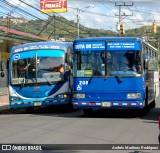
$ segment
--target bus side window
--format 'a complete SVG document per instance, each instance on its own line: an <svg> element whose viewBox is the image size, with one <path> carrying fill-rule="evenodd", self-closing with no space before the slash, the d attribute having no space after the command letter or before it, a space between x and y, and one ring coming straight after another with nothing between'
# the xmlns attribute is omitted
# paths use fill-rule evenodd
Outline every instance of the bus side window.
<svg viewBox="0 0 160 153"><path fill-rule="evenodd" d="M144 57L143 63L144 69L148 69L148 66L149 54L148 48L145 46L144 47L144 54L145 52Z"/></svg>
<svg viewBox="0 0 160 153"><path fill-rule="evenodd" d="M136 63L136 68L138 73L141 73L142 69L141 64L141 55L139 51L136 56L136 60L137 58Z"/></svg>
<svg viewBox="0 0 160 153"><path fill-rule="evenodd" d="M146 59L144 61L144 67L147 71L148 69L148 67L149 61L150 60Z"/></svg>

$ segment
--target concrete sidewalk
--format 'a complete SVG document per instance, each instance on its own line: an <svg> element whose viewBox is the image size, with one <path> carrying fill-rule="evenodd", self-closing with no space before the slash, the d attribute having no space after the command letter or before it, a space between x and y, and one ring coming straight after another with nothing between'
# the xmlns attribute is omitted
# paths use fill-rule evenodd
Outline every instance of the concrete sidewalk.
<svg viewBox="0 0 160 153"><path fill-rule="evenodd" d="M8 94L2 94L4 95L0 95L0 112L6 110L10 109L9 101L9 97Z"/></svg>

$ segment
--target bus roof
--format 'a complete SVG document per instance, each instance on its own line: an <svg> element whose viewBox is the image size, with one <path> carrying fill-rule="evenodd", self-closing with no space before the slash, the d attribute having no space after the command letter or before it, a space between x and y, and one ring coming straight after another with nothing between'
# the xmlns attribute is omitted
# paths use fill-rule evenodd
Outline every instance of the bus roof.
<svg viewBox="0 0 160 153"><path fill-rule="evenodd" d="M43 41L45 42L40 42L28 43L16 46L13 46L11 50L11 54L15 53L20 52L31 50L40 49L62 49L66 51L66 48L70 46L71 48L72 46L72 42L55 42L49 41L51 42L47 42Z"/></svg>
<svg viewBox="0 0 160 153"><path fill-rule="evenodd" d="M91 41L98 41L96 40L101 41L141 41L145 42L146 41L142 38L138 37L91 37L89 38L83 38L77 39L73 42L79 41L77 42Z"/></svg>

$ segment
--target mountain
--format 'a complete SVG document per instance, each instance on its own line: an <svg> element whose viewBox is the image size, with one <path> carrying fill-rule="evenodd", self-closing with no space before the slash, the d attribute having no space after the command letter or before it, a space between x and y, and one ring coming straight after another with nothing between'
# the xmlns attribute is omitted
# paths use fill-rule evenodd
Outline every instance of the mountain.
<svg viewBox="0 0 160 153"><path fill-rule="evenodd" d="M66 41L72 41L77 38L77 23L74 22L76 21L69 21L62 17L55 16L51 17L47 17L49 18L46 20L38 19L34 20L30 20L28 21L22 18L19 18L11 17L10 22L10 28L30 33L41 36L46 38L53 39L65 38ZM101 37L118 36L118 33L113 31L101 29L93 28L88 28L80 24L79 36L80 38L89 37ZM160 27L158 27L157 32L157 34L155 34L151 33L152 29L151 31L152 27L150 26L141 26L143 27L132 29L126 30L125 32L125 36L132 36L143 37L148 38L153 37L157 40L160 36ZM8 19L6 18L0 18L0 25L5 26L9 25L8 24Z"/></svg>
<svg viewBox="0 0 160 153"><path fill-rule="evenodd" d="M41 19L25 21L24 19L17 18L17 20L14 16L14 19L10 20L10 28L30 33L41 36L46 38L53 39L65 38L66 41L72 41L77 38L77 24L73 21L69 21L66 19L62 17L54 16L56 17L50 17L46 20L41 20ZM80 24L79 36L80 38L87 37L99 37L104 36L102 37L111 36L117 36L117 33L109 30L98 29L88 28ZM8 20L7 18L3 18L1 19L0 20L0 25L2 26L6 26L6 28L8 24Z"/></svg>

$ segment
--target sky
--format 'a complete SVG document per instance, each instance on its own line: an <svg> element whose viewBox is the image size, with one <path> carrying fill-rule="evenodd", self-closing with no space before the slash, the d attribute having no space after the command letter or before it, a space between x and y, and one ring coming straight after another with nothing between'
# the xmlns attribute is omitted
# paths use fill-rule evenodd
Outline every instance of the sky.
<svg viewBox="0 0 160 153"><path fill-rule="evenodd" d="M130 15L128 16L122 17L122 23L123 21L126 29L130 29L138 27L145 25L152 25L152 23L155 19L159 24L160 22L160 1L158 0L124 0L126 1L120 0L76 0L76 4L75 2L74 4L75 0L70 0L68 1L69 5L67 6L75 8L77 7L82 9L82 11L85 6L93 5L95 7L90 7L86 9L84 9L85 11L80 13L81 19L80 17L80 22L88 27L95 27L101 29L114 30L112 31L116 30L116 25L118 21L119 23L119 6L114 6L116 5L123 5L125 1L125 5L132 5L132 1L133 2L133 6L121 6L121 14L124 15ZM75 18L72 14L70 10L66 16L64 16L68 19L74 19ZM91 13L88 12L93 12Z"/></svg>
<svg viewBox="0 0 160 153"><path fill-rule="evenodd" d="M65 17L66 18L75 22L76 24L77 20L77 14L76 9L78 8L81 10L79 14L80 20L79 19L80 24L90 28L116 31L116 25L119 21L119 6L117 5L124 5L124 1L126 5L134 5L132 6L121 6L121 16L122 14L121 22L123 22L125 27L125 29L131 29L146 25L152 25L152 24L155 19L159 25L160 23L160 1L158 0L103 0L67 0L67 6L68 8L66 13L57 13L56 15ZM46 19L48 16L39 12L25 4L19 1L24 1L24 2L37 8L38 9L40 9L40 0L27 0L29 1L23 0L0 0L0 17L3 13L6 14L10 12L15 16L22 17L29 19L33 18L33 16L26 15L23 11L23 14L17 7L17 6L24 10L25 10L35 16L42 19ZM10 7L5 3L7 2L13 6L11 7ZM5 8L4 6L4 2L6 6ZM51 13L48 15L52 15Z"/></svg>

